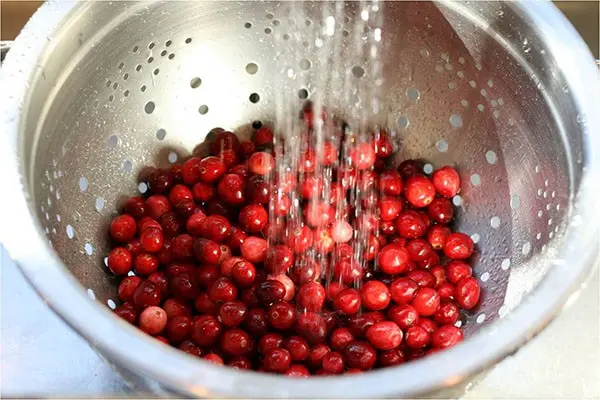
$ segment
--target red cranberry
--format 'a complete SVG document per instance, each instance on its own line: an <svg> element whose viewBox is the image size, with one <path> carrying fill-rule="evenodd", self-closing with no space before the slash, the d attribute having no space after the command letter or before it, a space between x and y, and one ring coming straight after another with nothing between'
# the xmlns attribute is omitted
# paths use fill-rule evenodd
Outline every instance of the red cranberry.
<svg viewBox="0 0 600 400"><path fill-rule="evenodd" d="M455 292L455 296L456 300L460 306L464 309L469 310L475 307L479 301L480 295L480 286L478 282L475 278L471 277L461 279L456 285Z"/></svg>
<svg viewBox="0 0 600 400"><path fill-rule="evenodd" d="M222 304L219 310L219 318L221 323L225 326L230 327L234 327L238 326L243 322L248 310L245 304L239 301L231 301Z"/></svg>
<svg viewBox="0 0 600 400"><path fill-rule="evenodd" d="M251 308L248 312L246 317L244 321L244 327L247 331L251 335L256 337L264 335L268 329L267 320L267 316L265 310L258 308Z"/></svg>
<svg viewBox="0 0 600 400"><path fill-rule="evenodd" d="M217 342L217 341L221 335L222 329L221 325L215 317L210 315L204 315L197 317L191 328L191 338L194 343L201 347L210 346Z"/></svg>
<svg viewBox="0 0 600 400"><path fill-rule="evenodd" d="M216 315L218 309L218 305L213 302L210 298L208 293L204 292L199 294L194 303L194 307L199 313L203 314L207 314Z"/></svg>
<svg viewBox="0 0 600 400"><path fill-rule="evenodd" d="M231 232L231 225L228 220L224 217L220 215L210 215L202 220L200 224L200 236L214 241L218 243L222 242L227 238L228 238Z"/></svg>
<svg viewBox="0 0 600 400"><path fill-rule="evenodd" d="M345 289L347 287L343 284L338 282L330 282L326 287L327 300L333 301L341 291Z"/></svg>
<svg viewBox="0 0 600 400"><path fill-rule="evenodd" d="M325 373L330 374L341 374L344 370L344 360L343 355L337 352L333 351L326 354L323 359L322 364Z"/></svg>
<svg viewBox="0 0 600 400"><path fill-rule="evenodd" d="M437 226L432 226L429 230L427 234L427 239L434 250L441 250L445 246L447 239L451 232L449 228L439 225L435 225Z"/></svg>
<svg viewBox="0 0 600 400"><path fill-rule="evenodd" d="M252 340L246 332L241 329L237 328L233 328L224 332L221 338L220 344L222 349L225 354L232 356L241 356L247 354L251 350L252 346Z"/></svg>
<svg viewBox="0 0 600 400"><path fill-rule="evenodd" d="M269 202L270 198L271 187L267 179L260 175L255 175L249 179L246 185L246 197L249 202L259 204L265 204Z"/></svg>
<svg viewBox="0 0 600 400"><path fill-rule="evenodd" d="M390 292L387 286L381 282L373 280L365 283L361 289L362 303L363 306L370 310L383 310L389 305L391 298Z"/></svg>
<svg viewBox="0 0 600 400"><path fill-rule="evenodd" d="M435 322L441 325L451 325L455 324L458 320L460 313L460 311L456 304L449 302L442 302L439 308L433 316Z"/></svg>
<svg viewBox="0 0 600 400"><path fill-rule="evenodd" d="M137 223L137 232L143 232L145 229L153 227L154 228L162 229L162 227L159 222L152 218L147 216L143 216L145 217L140 218ZM140 246L141 248L141 243Z"/></svg>
<svg viewBox="0 0 600 400"><path fill-rule="evenodd" d="M310 282L303 285L299 288L298 293L296 297L296 302L298 306L307 311L318 312L322 309L325 299L326 295L324 287L318 282Z"/></svg>
<svg viewBox="0 0 600 400"><path fill-rule="evenodd" d="M179 343L189 338L192 326L192 319L188 316L180 315L168 319L166 327L166 334L169 339L172 343Z"/></svg>
<svg viewBox="0 0 600 400"><path fill-rule="evenodd" d="M328 346L324 344L317 344L311 349L306 363L309 367L314 369L321 368L323 359L326 354L330 352L330 350Z"/></svg>
<svg viewBox="0 0 600 400"><path fill-rule="evenodd" d="M278 333L268 333L261 337L258 343L258 349L260 353L264 355L273 349L282 347L284 340L283 336Z"/></svg>
<svg viewBox="0 0 600 400"><path fill-rule="evenodd" d="M109 252L108 259L108 267L114 275L125 275L130 271L133 264L133 258L131 252L126 249L122 247L116 247Z"/></svg>
<svg viewBox="0 0 600 400"><path fill-rule="evenodd" d="M403 208L402 203L399 198L387 196L383 197L379 200L379 212L380 218L384 221L391 221L398 217Z"/></svg>
<svg viewBox="0 0 600 400"><path fill-rule="evenodd" d="M261 127L255 132L254 137L254 143L258 146L263 146L274 143L273 142L273 137L274 139L273 131L269 128L265 127Z"/></svg>
<svg viewBox="0 0 600 400"><path fill-rule="evenodd" d="M435 322L428 318L422 317L420 317L418 322L418 326L420 326L424 328L430 335L434 333L438 328L438 326Z"/></svg>
<svg viewBox="0 0 600 400"><path fill-rule="evenodd" d="M375 324L367 330L366 335L369 342L376 348L382 350L390 350L399 346L403 338L403 334L398 325L390 321L383 321Z"/></svg>
<svg viewBox="0 0 600 400"><path fill-rule="evenodd" d="M328 226L333 220L335 216L335 210L328 204L322 202L316 201L311 201L304 209L303 213L306 221L310 226L315 227L319 227Z"/></svg>
<svg viewBox="0 0 600 400"><path fill-rule="evenodd" d="M316 153L314 148L309 148L300 153L299 163L298 167L300 172L307 173L314 172L316 167L317 162L316 157Z"/></svg>
<svg viewBox="0 0 600 400"><path fill-rule="evenodd" d="M192 200L193 196L192 192L187 185L180 184L173 186L169 192L169 201L174 205L178 204L181 200Z"/></svg>
<svg viewBox="0 0 600 400"><path fill-rule="evenodd" d="M416 309L419 315L426 316L431 316L436 312L439 307L440 303L440 298L437 292L433 289L425 287L421 287L417 292L412 302L412 306Z"/></svg>
<svg viewBox="0 0 600 400"><path fill-rule="evenodd" d="M219 365L224 365L224 362L222 358L218 355L214 353L210 353L203 357L203 359L209 362Z"/></svg>
<svg viewBox="0 0 600 400"><path fill-rule="evenodd" d="M252 154L255 152L255 146L253 142L249 141L245 141L240 143L240 146L239 151L242 158L246 159Z"/></svg>
<svg viewBox="0 0 600 400"><path fill-rule="evenodd" d="M431 339L431 335L426 329L419 325L415 325L407 329L405 333L405 342L407 346L413 349L422 349L426 347L430 343Z"/></svg>
<svg viewBox="0 0 600 400"><path fill-rule="evenodd" d="M201 349L192 342L188 340L184 340L179 346L179 349L182 351L187 353L193 356L200 357L202 357L203 353L202 349Z"/></svg>
<svg viewBox="0 0 600 400"><path fill-rule="evenodd" d="M136 276L126 276L121 282L118 289L118 295L121 300L125 302L129 302L133 299L133 295L136 288L142 280L142 279Z"/></svg>
<svg viewBox="0 0 600 400"><path fill-rule="evenodd" d="M412 210L408 210L401 213L395 221L397 230L400 235L406 238L412 239L417 238L424 236L427 230L427 225L422 216L417 212Z"/></svg>
<svg viewBox="0 0 600 400"><path fill-rule="evenodd" d="M422 169L422 163L416 160L404 160L399 166L397 170L405 180L417 174L419 174Z"/></svg>
<svg viewBox="0 0 600 400"><path fill-rule="evenodd" d="M452 299L454 298L455 286L450 283L442 283L437 289L439 295L441 300L447 300Z"/></svg>
<svg viewBox="0 0 600 400"><path fill-rule="evenodd" d="M297 313L295 308L291 304L284 301L277 301L269 307L267 314L269 323L273 328L281 330L285 330L289 329L293 326L296 321L296 317Z"/></svg>
<svg viewBox="0 0 600 400"><path fill-rule="evenodd" d="M113 239L121 243L127 243L135 237L136 231L136 223L134 218L127 214L123 214L116 217L111 221L110 228L110 233Z"/></svg>
<svg viewBox="0 0 600 400"><path fill-rule="evenodd" d="M323 190L324 182L322 177L306 176L300 185L300 193L303 198L308 199L312 198L317 197L321 194Z"/></svg>
<svg viewBox="0 0 600 400"><path fill-rule="evenodd" d="M248 287L252 285L256 278L256 270L253 264L245 260L242 260L235 263L231 274L233 279L239 286L243 288Z"/></svg>
<svg viewBox="0 0 600 400"><path fill-rule="evenodd" d="M223 277L216 280L211 287L208 294L211 301L218 304L233 301L237 299L238 291L237 287L233 283L229 278Z"/></svg>
<svg viewBox="0 0 600 400"><path fill-rule="evenodd" d="M449 166L445 166L435 171L432 176L434 186L438 193L446 198L450 198L456 195L460 189L460 178L458 172L453 168Z"/></svg>
<svg viewBox="0 0 600 400"><path fill-rule="evenodd" d="M172 263L165 268L166 275L170 278L183 274L194 275L196 269L193 264L181 263Z"/></svg>
<svg viewBox="0 0 600 400"><path fill-rule="evenodd" d="M365 337L366 331L368 328L377 322L375 318L372 314L368 313L363 314L350 317L348 321L348 328L352 335L357 338L361 338Z"/></svg>
<svg viewBox="0 0 600 400"><path fill-rule="evenodd" d="M163 246L156 254L158 260L161 265L166 265L170 264L173 260L173 255L171 247L172 241L168 238L164 240Z"/></svg>
<svg viewBox="0 0 600 400"><path fill-rule="evenodd" d="M198 287L195 280L191 274L183 273L171 278L169 282L169 286L174 296L179 299L194 300L199 294Z"/></svg>
<svg viewBox="0 0 600 400"><path fill-rule="evenodd" d="M245 303L248 307L257 307L261 304L256 294L257 288L256 284L250 287L245 289L241 292L241 293L240 297L241 301ZM259 281L258 277L255 281Z"/></svg>
<svg viewBox="0 0 600 400"><path fill-rule="evenodd" d="M224 175L227 169L227 167L223 161L220 158L212 156L203 158L198 164L197 171L197 177L202 181L206 183L211 183L216 181ZM192 182L185 182L189 184L197 182L196 181ZM185 163L184 166L185 169ZM185 181L185 175L184 178Z"/></svg>
<svg viewBox="0 0 600 400"><path fill-rule="evenodd" d="M206 202L210 200L215 197L216 193L216 189L213 185L202 182L198 182L193 185L192 189L193 199L199 202Z"/></svg>
<svg viewBox="0 0 600 400"><path fill-rule="evenodd" d="M472 276L472 271L471 267L467 264L461 261L452 261L446 265L446 274L448 281L453 284L457 284L461 279L468 278Z"/></svg>
<svg viewBox="0 0 600 400"><path fill-rule="evenodd" d="M294 262L294 255L292 250L288 246L282 245L276 245L276 246L269 248L267 258L265 264L265 268L268 272L276 274L283 273L287 272Z"/></svg>
<svg viewBox="0 0 600 400"><path fill-rule="evenodd" d="M143 250L150 253L156 253L162 248L164 240L162 230L157 228L147 228L141 233L140 238L140 243Z"/></svg>
<svg viewBox="0 0 600 400"><path fill-rule="evenodd" d="M232 150L237 151L239 147L240 143L238 137L234 133L227 131L220 131L216 136L214 142L212 142L210 147L213 155L218 155L224 151Z"/></svg>
<svg viewBox="0 0 600 400"><path fill-rule="evenodd" d="M362 170L369 168L375 163L376 154L372 143L360 143L352 149L351 149L350 153L350 157L353 163L357 169Z"/></svg>
<svg viewBox="0 0 600 400"><path fill-rule="evenodd" d="M142 252L141 244L140 243L138 239L134 238L130 242L129 241L125 247L126 250L130 252L132 256L136 256Z"/></svg>
<svg viewBox="0 0 600 400"><path fill-rule="evenodd" d="M253 236L248 236L244 241L240 247L241 253L244 258L249 261L253 263L261 263L265 260L267 252L268 245L265 239Z"/></svg>
<svg viewBox="0 0 600 400"><path fill-rule="evenodd" d="M185 303L179 300L171 298L165 301L162 307L165 311L169 319L172 319L178 316L191 316L191 310L189 306Z"/></svg>
<svg viewBox="0 0 600 400"><path fill-rule="evenodd" d="M397 349L390 350L379 352L377 359L377 364L382 367L387 367L402 364L405 360L405 356L401 349Z"/></svg>
<svg viewBox="0 0 600 400"><path fill-rule="evenodd" d="M363 276L364 272L362 267L359 263L354 260L342 259L335 264L333 273L335 278L340 281L340 283L352 284L356 281L359 281Z"/></svg>
<svg viewBox="0 0 600 400"><path fill-rule="evenodd" d="M432 343L433 347L441 349L450 347L455 345L463 340L463 332L458 328L452 325L444 325L434 332L432 336Z"/></svg>
<svg viewBox="0 0 600 400"><path fill-rule="evenodd" d="M303 226L295 229L290 233L287 239L287 244L293 251L297 253L301 253L307 251L311 247L313 240L313 233L311 229L307 226Z"/></svg>
<svg viewBox="0 0 600 400"><path fill-rule="evenodd" d="M131 324L135 324L138 316L138 311L137 306L131 303L127 302L123 304L116 307L114 311L116 315L123 319Z"/></svg>
<svg viewBox="0 0 600 400"><path fill-rule="evenodd" d="M333 331L330 336L330 344L333 350L342 350L350 343L356 339L354 337L348 328L338 328Z"/></svg>
<svg viewBox="0 0 600 400"><path fill-rule="evenodd" d="M154 283L159 290L163 295L167 294L169 290L169 284L166 275L163 271L156 271L154 272L148 276L148 280Z"/></svg>
<svg viewBox="0 0 600 400"><path fill-rule="evenodd" d="M357 313L360 309L361 302L361 298L360 294L357 290L353 289L343 289L338 295L334 301L334 305L336 309L347 315L352 315Z"/></svg>
<svg viewBox="0 0 600 400"><path fill-rule="evenodd" d="M406 249L397 245L387 245L382 248L378 256L378 263L381 270L386 274L395 275L401 273L407 268L409 259L409 254Z"/></svg>
<svg viewBox="0 0 600 400"><path fill-rule="evenodd" d="M146 203L144 198L140 196L136 196L128 199L124 206L124 211L128 214L135 218L140 218L146 215L147 210Z"/></svg>
<svg viewBox="0 0 600 400"><path fill-rule="evenodd" d="M434 251L430 244L426 240L420 239L414 239L407 242L406 246L409 256L411 260L417 262L421 262L425 260L429 257L434 254Z"/></svg>
<svg viewBox="0 0 600 400"><path fill-rule="evenodd" d="M196 281L199 285L208 290L212 285L219 277L219 270L217 266L211 265L204 265L199 267L196 271L195 275Z"/></svg>
<svg viewBox="0 0 600 400"><path fill-rule="evenodd" d="M376 351L371 345L363 341L353 341L344 349L344 357L349 367L364 370L368 370L372 368L376 361Z"/></svg>
<svg viewBox="0 0 600 400"><path fill-rule="evenodd" d="M185 261L190 261L194 254L194 239L191 235L185 234L181 234L173 238L171 244L171 249L173 256L174 260Z"/></svg>
<svg viewBox="0 0 600 400"><path fill-rule="evenodd" d="M271 208L274 212L276 216L283 217L287 216L289 212L292 205L291 199L287 195L283 194L284 195L278 195L273 198L273 203L271 204Z"/></svg>
<svg viewBox="0 0 600 400"><path fill-rule="evenodd" d="M275 161L272 155L268 153L264 152L256 152L249 157L248 164L248 170L254 174L261 175L269 175L275 166Z"/></svg>
<svg viewBox="0 0 600 400"><path fill-rule="evenodd" d="M200 180L201 159L197 157L192 157L183 164L181 168L181 174L183 182L188 185L192 185Z"/></svg>
<svg viewBox="0 0 600 400"><path fill-rule="evenodd" d="M389 136L385 132L381 132L376 134L375 146L375 150L377 157L382 158L387 158L392 154L393 150L393 145L391 140Z"/></svg>
<svg viewBox="0 0 600 400"><path fill-rule="evenodd" d="M170 173L173 181L175 183L181 183L183 182L182 171L182 165L177 164L173 164L170 169Z"/></svg>
<svg viewBox="0 0 600 400"><path fill-rule="evenodd" d="M441 198L435 198L428 207L428 214L431 219L438 223L442 224L446 224L452 221L454 214L454 209L452 204L449 199Z"/></svg>
<svg viewBox="0 0 600 400"><path fill-rule="evenodd" d="M165 213L172 211L172 207L169 201L166 196L160 195L153 195L146 200L146 205L148 209L148 215L152 218L156 220Z"/></svg>
<svg viewBox="0 0 600 400"><path fill-rule="evenodd" d="M266 371L273 372L278 372L282 373L286 371L290 366L291 362L291 358L290 354L287 350L280 348L274 348L269 351L264 355L263 360L263 365Z"/></svg>
<svg viewBox="0 0 600 400"><path fill-rule="evenodd" d="M144 280L139 283L134 292L133 301L137 306L141 307L158 306L161 300L161 295L160 291L155 284L148 280Z"/></svg>
<svg viewBox="0 0 600 400"><path fill-rule="evenodd" d="M246 233L242 230L234 226L232 226L230 230L230 236L226 239L225 244L228 245L233 252L239 252L241 246L247 237Z"/></svg>
<svg viewBox="0 0 600 400"><path fill-rule="evenodd" d="M409 203L417 208L422 208L428 206L434 199L436 192L434 185L428 178L422 175L415 175L407 179L405 190L405 196Z"/></svg>
<svg viewBox="0 0 600 400"><path fill-rule="evenodd" d="M309 343L313 345L321 343L325 340L327 329L326 323L322 316L313 312L304 312L299 315L296 325L296 332L306 339Z"/></svg>
<svg viewBox="0 0 600 400"><path fill-rule="evenodd" d="M434 276L426 270L418 269L407 273L407 277L417 283L421 287L427 287L434 288L436 280Z"/></svg>
<svg viewBox="0 0 600 400"><path fill-rule="evenodd" d="M245 203L245 185L244 178L236 174L227 174L220 180L217 187L219 198L229 204L234 205L239 205Z"/></svg>
<svg viewBox="0 0 600 400"><path fill-rule="evenodd" d="M331 232L334 242L339 243L344 243L349 241L353 236L354 232L352 227L347 221L341 220L337 220L339 221L334 222L332 227Z"/></svg>
<svg viewBox="0 0 600 400"><path fill-rule="evenodd" d="M254 233L260 232L266 225L268 221L268 215L265 209L260 205L251 204L246 206L240 211L239 218L239 222L243 229L249 232Z"/></svg>
<svg viewBox="0 0 600 400"><path fill-rule="evenodd" d="M251 370L252 368L252 363L247 357L243 356L237 356L239 357L234 357L229 360L227 364L229 366L235 369L247 370Z"/></svg>
<svg viewBox="0 0 600 400"><path fill-rule="evenodd" d="M388 196L398 196L402 193L403 185L402 179L399 173L394 171L385 171L380 174L379 179L379 189L382 194Z"/></svg>
<svg viewBox="0 0 600 400"><path fill-rule="evenodd" d="M434 288L439 288L442 284L446 282L446 274L444 266L440 265L437 265L430 269L431 274L434 276L435 280Z"/></svg>
<svg viewBox="0 0 600 400"><path fill-rule="evenodd" d="M300 364L292 364L288 369L288 370L284 372L284 375L290 377L306 377L310 376L310 372L309 371L304 365Z"/></svg>
<svg viewBox="0 0 600 400"><path fill-rule="evenodd" d="M284 284L277 280L269 279L260 284L256 294L259 299L263 304L268 305L280 300L281 300L285 297L286 291Z"/></svg>
<svg viewBox="0 0 600 400"><path fill-rule="evenodd" d="M217 242L207 239L200 238L195 240L193 246L196 257L200 262L210 264L219 264L221 257L222 253L221 246Z"/></svg>
<svg viewBox="0 0 600 400"><path fill-rule="evenodd" d="M380 231L383 235L388 236L394 235L397 231L396 226L396 221L381 221L380 226Z"/></svg>
<svg viewBox="0 0 600 400"><path fill-rule="evenodd" d="M322 164L326 166L333 165L338 159L338 150L335 144L330 142L325 142L323 145Z"/></svg>
<svg viewBox="0 0 600 400"><path fill-rule="evenodd" d="M287 339L283 342L283 347L289 351L292 361L302 361L308 358L310 350L308 342L303 338L299 336L292 336Z"/></svg>
<svg viewBox="0 0 600 400"><path fill-rule="evenodd" d="M406 305L401 305L395 306L389 309L388 313L388 317L394 322L402 329L405 330L419 322L419 313L413 306L405 304Z"/></svg>
<svg viewBox="0 0 600 400"><path fill-rule="evenodd" d="M449 258L455 260L460 260L468 258L472 254L473 250L474 244L471 238L467 235L463 233L451 233L448 237L446 243L444 247L444 254Z"/></svg>

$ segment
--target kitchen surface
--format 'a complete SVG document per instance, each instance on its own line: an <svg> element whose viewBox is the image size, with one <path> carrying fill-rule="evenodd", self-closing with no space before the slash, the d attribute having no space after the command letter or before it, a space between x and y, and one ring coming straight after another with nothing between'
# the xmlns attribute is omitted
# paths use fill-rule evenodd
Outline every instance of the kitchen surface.
<svg viewBox="0 0 600 400"><path fill-rule="evenodd" d="M27 283L4 249L0 246L1 293L0 394L5 397L139 397L145 394L132 391L114 371L89 346L46 306ZM488 376L470 389L465 398L561 399L565 398L600 399L600 278L598 266L589 278L578 300L567 309L546 329L524 348L495 367ZM557 2L582 35L598 59L598 37L599 3L595 1L581 2ZM11 40L40 2L30 1L2 1L2 40Z"/></svg>

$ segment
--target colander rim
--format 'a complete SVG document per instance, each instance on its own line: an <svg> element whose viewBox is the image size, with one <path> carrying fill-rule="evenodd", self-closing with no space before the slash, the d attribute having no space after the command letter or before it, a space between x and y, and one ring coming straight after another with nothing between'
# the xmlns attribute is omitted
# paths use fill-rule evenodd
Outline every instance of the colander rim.
<svg viewBox="0 0 600 400"><path fill-rule="evenodd" d="M563 50L561 43L569 39L569 60L564 60L563 71L587 123L582 127L587 145L586 159L589 163L573 210L587 223L571 227L567 233L564 248L569 250L569 258L558 263L522 303L510 314L475 333L472 337L452 349L403 365L352 376L320 377L303 380L224 368L200 361L169 346L157 345L156 341L116 317L104 306L90 299L83 287L69 272L49 245L37 220L34 205L26 193L26 184L19 161L19 132L22 127L21 105L27 102L26 84L35 71L36 61L45 48L45 41L66 18L85 8L87 3L51 1L42 5L19 36L0 73L3 91L0 95L4 106L3 135L0 139L0 166L5 173L4 206L0 207L4 223L0 233L4 244L28 280L56 313L110 360L153 379L180 393L192 396L206 396L217 393L248 397L334 397L415 396L455 384L469 378L515 351L544 328L579 288L592 267L592 253L580 250L585 246L597 246L597 217L593 206L598 194L591 177L600 175L600 134L600 117L594 108L600 101L598 87L584 83L598 79L591 56L581 39L561 13L550 3L514 3L509 5L525 13L540 30L550 31L546 50L556 58ZM589 67L575 61L590 58Z"/></svg>

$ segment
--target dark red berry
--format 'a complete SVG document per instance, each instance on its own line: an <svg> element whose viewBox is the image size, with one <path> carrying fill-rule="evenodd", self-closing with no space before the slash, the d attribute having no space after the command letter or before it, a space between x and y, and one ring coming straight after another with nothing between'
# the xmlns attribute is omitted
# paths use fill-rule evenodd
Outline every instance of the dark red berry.
<svg viewBox="0 0 600 400"><path fill-rule="evenodd" d="M437 292L433 289L425 287L422 287L417 291L413 300L411 304L417 311L419 315L426 316L431 316L436 312L439 307L440 303L440 298Z"/></svg>
<svg viewBox="0 0 600 400"><path fill-rule="evenodd" d="M458 328L452 325L446 325L439 328L432 336L432 344L434 348L439 348L441 349L450 347L455 345L463 340L463 332Z"/></svg>
<svg viewBox="0 0 600 400"><path fill-rule="evenodd" d="M295 307L289 303L281 300L277 301L270 306L267 312L268 320L270 325L274 328L280 330L286 330L291 328L296 322L297 314Z"/></svg>
<svg viewBox="0 0 600 400"><path fill-rule="evenodd" d="M438 193L446 198L450 198L454 196L459 192L460 188L460 177L458 173L453 167L445 166L435 171L432 176L433 183Z"/></svg>
<svg viewBox="0 0 600 400"><path fill-rule="evenodd" d="M116 217L111 221L110 228L110 233L113 239L121 243L126 243L133 239L136 233L136 224L135 220L132 216L125 214Z"/></svg>
<svg viewBox="0 0 600 400"><path fill-rule="evenodd" d="M405 304L392 307L388 310L388 315L389 319L396 323L403 331L414 325L418 323L419 319L419 314L417 310L413 306Z"/></svg>
<svg viewBox="0 0 600 400"><path fill-rule="evenodd" d="M225 326L230 327L234 327L238 326L243 322L248 310L245 304L240 301L231 301L222 304L219 310L219 319L221 323Z"/></svg>
<svg viewBox="0 0 600 400"><path fill-rule="evenodd" d="M299 307L304 310L308 311L317 312L321 311L322 308L325 301L326 294L325 289L320 283L316 282L310 282L303 285L299 288L298 293L296 297L296 302Z"/></svg>
<svg viewBox="0 0 600 400"><path fill-rule="evenodd" d="M448 237L446 243L444 247L444 254L449 258L455 260L461 260L470 257L473 251L474 245L473 240L467 235L463 233L451 233Z"/></svg>
<svg viewBox="0 0 600 400"><path fill-rule="evenodd" d="M369 342L376 348L382 350L390 350L396 348L401 344L403 337L403 333L398 325L390 321L381 321L368 328L366 335Z"/></svg>
<svg viewBox="0 0 600 400"><path fill-rule="evenodd" d="M400 246L391 244L393 245L388 245L382 248L378 256L378 264L381 270L386 274L395 275L401 273L408 267L409 255L407 249Z"/></svg>
<svg viewBox="0 0 600 400"><path fill-rule="evenodd" d="M363 341L353 341L344 349L344 357L349 367L364 370L370 370L374 365L377 358L375 349L369 344Z"/></svg>
<svg viewBox="0 0 600 400"><path fill-rule="evenodd" d="M290 353L285 349L279 348L275 348L268 351L263 357L263 366L266 371L284 373L290 366L291 362L291 358Z"/></svg>
<svg viewBox="0 0 600 400"><path fill-rule="evenodd" d="M195 319L191 329L191 338L194 343L201 347L210 346L217 342L222 333L222 329L221 325L215 317L210 315L203 315Z"/></svg>
<svg viewBox="0 0 600 400"><path fill-rule="evenodd" d="M455 297L458 304L464 309L469 310L473 308L478 304L480 297L480 291L481 291L479 283L475 278L471 277L462 279L456 284L455 291Z"/></svg>
<svg viewBox="0 0 600 400"><path fill-rule="evenodd" d="M233 328L224 332L222 336L220 341L221 347L224 353L230 356L241 356L247 354L251 350L252 346L252 341L248 334L244 330L237 328Z"/></svg>
<svg viewBox="0 0 600 400"><path fill-rule="evenodd" d="M161 299L161 294L155 284L148 280L144 280L138 284L134 292L133 296L133 300L134 304L140 307L159 306Z"/></svg>
<svg viewBox="0 0 600 400"><path fill-rule="evenodd" d="M131 252L126 249L122 247L117 247L112 249L108 256L108 267L114 275L124 275L128 273L131 269L133 264L133 258Z"/></svg>
<svg viewBox="0 0 600 400"><path fill-rule="evenodd" d="M225 277L221 277L214 282L210 289L208 293L211 301L218 304L233 301L237 299L238 294L238 290L234 283L230 279Z"/></svg>

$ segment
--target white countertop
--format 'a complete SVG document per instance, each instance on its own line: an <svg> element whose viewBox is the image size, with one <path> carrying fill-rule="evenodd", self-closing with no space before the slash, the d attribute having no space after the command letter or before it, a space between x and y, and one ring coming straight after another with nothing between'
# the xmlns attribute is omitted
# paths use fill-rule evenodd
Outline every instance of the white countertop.
<svg viewBox="0 0 600 400"><path fill-rule="evenodd" d="M136 396L123 383L114 371L99 358L93 350L61 320L47 308L27 283L4 250L0 248L1 293L0 378L1 397L119 397ZM470 390L465 398L505 399L530 398L557 398L600 399L600 315L599 276L597 270L579 300L528 345L516 354L495 367L486 378Z"/></svg>

